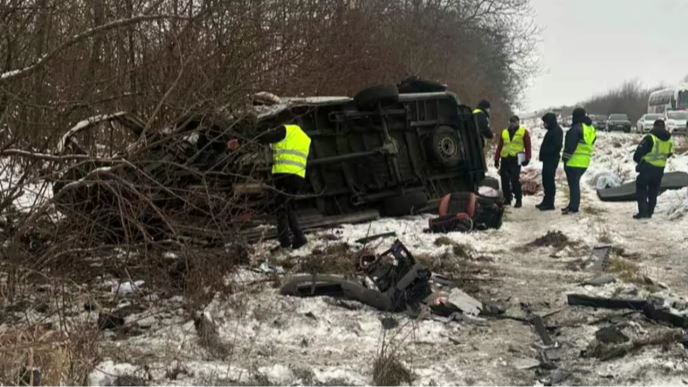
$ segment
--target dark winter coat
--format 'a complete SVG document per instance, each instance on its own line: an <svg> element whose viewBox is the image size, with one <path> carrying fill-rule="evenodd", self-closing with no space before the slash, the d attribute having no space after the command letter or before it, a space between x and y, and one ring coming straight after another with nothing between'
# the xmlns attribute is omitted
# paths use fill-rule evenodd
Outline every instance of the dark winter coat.
<svg viewBox="0 0 688 387"><path fill-rule="evenodd" d="M556 115L549 113L542 117L544 124L547 131L540 147L539 160L546 163L558 163L560 159L563 145L563 130L557 122Z"/></svg>
<svg viewBox="0 0 688 387"><path fill-rule="evenodd" d="M484 139L493 139L494 135L491 130L490 125L489 118L489 114L483 110L479 112L475 113L479 131Z"/></svg>

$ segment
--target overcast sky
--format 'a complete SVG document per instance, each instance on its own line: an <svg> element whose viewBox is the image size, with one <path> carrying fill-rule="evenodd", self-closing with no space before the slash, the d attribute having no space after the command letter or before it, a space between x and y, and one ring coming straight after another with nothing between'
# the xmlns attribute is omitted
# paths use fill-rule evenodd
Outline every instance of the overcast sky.
<svg viewBox="0 0 688 387"><path fill-rule="evenodd" d="M637 78L647 85L666 83L670 85L678 83L688 72L688 0L531 0L535 15L535 22L542 28L538 50L542 65L541 74L533 79L526 93L528 111L575 103L619 85L626 80Z"/></svg>

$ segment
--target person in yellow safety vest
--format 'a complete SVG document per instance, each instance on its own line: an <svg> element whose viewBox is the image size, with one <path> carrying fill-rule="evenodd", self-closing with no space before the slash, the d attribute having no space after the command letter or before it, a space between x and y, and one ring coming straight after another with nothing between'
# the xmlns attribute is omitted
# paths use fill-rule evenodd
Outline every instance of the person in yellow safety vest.
<svg viewBox="0 0 688 387"><path fill-rule="evenodd" d="M509 127L503 130L494 156L495 166L499 171L501 179L501 184L505 199L505 205L510 205L513 198L517 199L514 208L522 208L522 190L520 179L521 166L526 166L530 163L532 149L530 135L526 128L520 125L520 119L516 116L512 116L509 121ZM520 156L523 160L518 160Z"/></svg>
<svg viewBox="0 0 688 387"><path fill-rule="evenodd" d="M282 248L289 248L298 249L307 244L307 240L300 226L294 210L291 198L301 191L304 184L311 142L310 137L303 131L299 125L288 124L263 133L256 140L262 144L270 144L273 151L273 160L272 173L274 185L277 191L276 203L276 211L278 239ZM238 140L230 140L227 147L232 151L239 147Z"/></svg>
<svg viewBox="0 0 688 387"><path fill-rule="evenodd" d="M636 190L638 205L638 213L632 217L638 219L650 218L653 216L661 183L663 177L667 159L673 155L674 144L671 138L671 133L667 131L663 120L656 120L649 135L645 136L637 148L634 155L634 160L637 164L636 171L639 173L636 182Z"/></svg>
<svg viewBox="0 0 688 387"><path fill-rule="evenodd" d="M495 137L491 130L489 116L490 118L490 103L485 100L481 100L473 111L473 114L477 121L478 129L481 135L481 141L483 149L486 141Z"/></svg>
<svg viewBox="0 0 688 387"><path fill-rule="evenodd" d="M596 131L591 120L583 108L575 108L572 114L572 125L565 135L564 147L562 158L569 188L569 204L562 210L562 214L574 214L579 212L581 195L580 190L580 181L590 164L596 140Z"/></svg>

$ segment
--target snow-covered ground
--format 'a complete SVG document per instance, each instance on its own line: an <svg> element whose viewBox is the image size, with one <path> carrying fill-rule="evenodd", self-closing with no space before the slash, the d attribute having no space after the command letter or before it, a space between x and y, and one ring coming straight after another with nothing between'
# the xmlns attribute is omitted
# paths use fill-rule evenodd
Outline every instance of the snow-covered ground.
<svg viewBox="0 0 688 387"><path fill-rule="evenodd" d="M358 238L393 231L415 256L470 268L472 294L482 301L504 305L510 317L525 317L524 306L541 316L552 314L544 320L561 348L560 368L550 373L536 371L539 337L530 325L507 319L489 320L486 325L414 319L402 314L390 315L353 302L343 305L329 298L300 299L284 297L266 281L266 275L243 269L232 278L236 291L230 295L217 295L202 313L212 326L212 340L187 314L179 297L150 304L145 311L127 317L127 324L138 328L135 335L125 336L108 332L100 342L101 360L88 380L91 385L111 385L118 375L138 376L152 384L181 385L233 384L272 385L360 385L373 383L373 368L383 347L392 348L395 355L411 373L414 385L536 385L551 377L563 384L639 384L670 385L683 384L688 367L684 350L677 342L664 347L647 347L608 362L580 356L594 341L596 330L609 324L597 322L611 311L566 307L566 295L571 293L638 298L654 295L671 301L688 295L684 254L688 244L683 232L688 221L681 216L688 208L688 190L662 194L657 215L651 220L634 221L635 203L603 203L597 199L593 177L604 172L613 172L626 181L635 177L632 153L641 137L635 134L600 133L592 166L584 178L582 212L565 217L557 211L541 213L533 206L541 200L541 195L525 197L523 209L509 209L502 229L484 232L448 234L439 244L438 235L424 233L430 216L384 219L369 224L349 225L311 235L309 245L288 255L270 254L274 241L255 246L254 260L286 264L338 243L347 243L354 250ZM649 285L619 278L617 282L600 287L580 285L597 274L577 268L590 255L592 246L609 243L623 250L618 253L629 266L662 285ZM633 338L661 328L636 316L624 318L623 331ZM560 231L572 242L563 247L529 247L525 246L551 231ZM670 161L668 170L688 171L688 158L680 156ZM532 125L535 156L545 131ZM557 205L563 207L567 198L565 182L559 181ZM372 248L379 252L388 248L394 238L374 242ZM393 317L399 326L386 331L380 321ZM456 256L456 246L468 246L471 258ZM95 321L94 313L81 312L84 321ZM540 163L533 163L532 168L541 169Z"/></svg>

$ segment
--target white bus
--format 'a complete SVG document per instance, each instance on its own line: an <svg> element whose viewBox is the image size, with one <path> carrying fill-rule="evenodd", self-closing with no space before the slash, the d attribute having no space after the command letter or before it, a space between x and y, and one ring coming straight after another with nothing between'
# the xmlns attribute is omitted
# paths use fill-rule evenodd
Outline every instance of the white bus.
<svg viewBox="0 0 688 387"><path fill-rule="evenodd" d="M663 113L670 110L688 110L688 84L682 84L677 87L660 90L651 93L648 100L648 113Z"/></svg>

